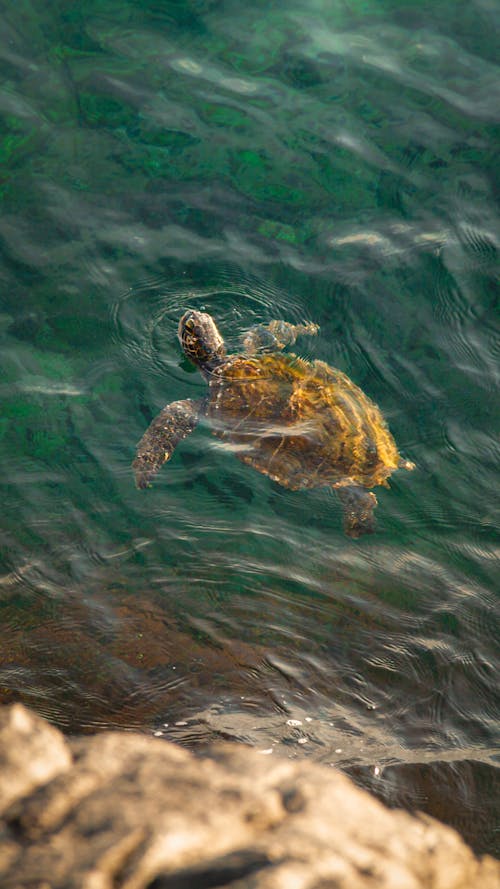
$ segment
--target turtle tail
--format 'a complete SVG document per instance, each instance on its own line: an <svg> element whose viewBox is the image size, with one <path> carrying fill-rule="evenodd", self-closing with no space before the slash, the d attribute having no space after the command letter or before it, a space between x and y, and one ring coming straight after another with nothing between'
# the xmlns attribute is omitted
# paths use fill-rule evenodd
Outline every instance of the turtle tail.
<svg viewBox="0 0 500 889"><path fill-rule="evenodd" d="M410 471L414 470L416 468L416 464L413 462L409 460L403 459L405 458L400 458L398 466L398 468L404 469Z"/></svg>

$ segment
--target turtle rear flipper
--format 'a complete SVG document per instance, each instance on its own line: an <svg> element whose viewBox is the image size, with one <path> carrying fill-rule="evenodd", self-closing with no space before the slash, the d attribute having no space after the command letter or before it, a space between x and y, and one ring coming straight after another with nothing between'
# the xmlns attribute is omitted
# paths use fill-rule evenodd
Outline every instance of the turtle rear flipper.
<svg viewBox="0 0 500 889"><path fill-rule="evenodd" d="M151 423L138 444L136 457L132 464L137 488L143 489L149 487L151 480L165 462L170 459L178 443L191 433L198 423L202 402L189 399L172 402L164 408Z"/></svg>
<svg viewBox="0 0 500 889"><path fill-rule="evenodd" d="M357 538L366 534L374 533L375 527L375 521L373 513L377 505L377 499L374 493L356 485L347 485L336 488L337 492L342 505L344 520L344 530L347 536L353 538Z"/></svg>

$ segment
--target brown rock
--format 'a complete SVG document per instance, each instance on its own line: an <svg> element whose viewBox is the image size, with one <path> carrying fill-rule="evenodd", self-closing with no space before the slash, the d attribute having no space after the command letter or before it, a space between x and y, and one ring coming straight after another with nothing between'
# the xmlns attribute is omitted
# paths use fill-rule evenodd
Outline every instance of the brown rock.
<svg viewBox="0 0 500 889"><path fill-rule="evenodd" d="M454 831L425 816L415 817L400 811L390 811L343 775L315 764L264 757L242 746L221 745L201 758L167 742L132 734L115 732L69 742L40 718L18 705L0 710L2 823L0 838L0 885L6 889L77 889L207 889L220 886L247 889L500 889L500 864L490 857L478 860Z"/></svg>
<svg viewBox="0 0 500 889"><path fill-rule="evenodd" d="M19 703L0 709L0 816L12 801L28 795L39 786L46 784L57 775L68 770L71 763L70 751L61 733L33 714Z"/></svg>

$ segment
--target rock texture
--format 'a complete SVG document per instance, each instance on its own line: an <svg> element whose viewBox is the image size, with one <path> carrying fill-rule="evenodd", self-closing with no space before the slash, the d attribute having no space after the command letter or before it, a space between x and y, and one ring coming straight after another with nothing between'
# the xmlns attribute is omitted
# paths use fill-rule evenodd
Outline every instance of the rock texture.
<svg viewBox="0 0 500 889"><path fill-rule="evenodd" d="M455 832L426 816L416 817L400 811L390 811L340 773L311 763L264 757L242 746L221 745L200 758L164 741L133 734L113 732L70 742L43 720L17 704L0 710L0 885L5 889L60 889L208 889L215 886L236 889L500 889L500 863L489 857L478 860Z"/></svg>

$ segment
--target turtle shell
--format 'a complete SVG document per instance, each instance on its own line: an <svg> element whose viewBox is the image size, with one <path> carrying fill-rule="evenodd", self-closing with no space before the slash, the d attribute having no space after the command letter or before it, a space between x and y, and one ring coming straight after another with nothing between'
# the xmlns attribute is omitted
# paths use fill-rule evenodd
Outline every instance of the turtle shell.
<svg viewBox="0 0 500 889"><path fill-rule="evenodd" d="M386 483L386 478L402 463L394 440L379 409L345 374L321 361L308 362L293 355L264 354L256 357L234 356L215 369L211 378L207 411L215 435L228 444L238 458L287 488L296 489L357 483L367 488Z"/></svg>

